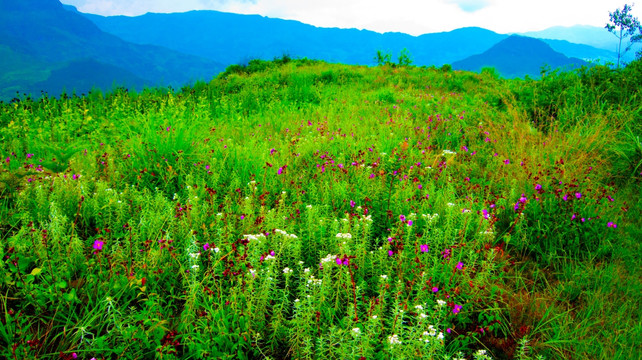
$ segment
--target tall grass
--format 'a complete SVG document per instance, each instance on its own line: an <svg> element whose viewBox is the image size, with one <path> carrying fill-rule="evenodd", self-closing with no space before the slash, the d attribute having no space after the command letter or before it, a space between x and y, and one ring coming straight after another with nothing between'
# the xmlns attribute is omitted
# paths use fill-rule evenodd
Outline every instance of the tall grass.
<svg viewBox="0 0 642 360"><path fill-rule="evenodd" d="M90 94L86 97L43 98L0 105L1 207L0 356L12 359L31 358L428 358L626 358L635 354L639 330L640 251L635 239L639 234L639 110L637 106L639 66L635 63L617 73L598 67L573 73L552 73L539 80L501 80L490 70L477 74L403 66L355 67L284 58L273 62L255 61L230 68L216 79L177 91L168 89Z"/></svg>

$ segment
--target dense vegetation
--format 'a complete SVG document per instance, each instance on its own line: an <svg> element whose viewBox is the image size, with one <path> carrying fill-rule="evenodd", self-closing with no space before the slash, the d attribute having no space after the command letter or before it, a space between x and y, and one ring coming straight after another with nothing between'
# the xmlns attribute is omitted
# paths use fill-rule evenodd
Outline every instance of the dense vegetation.
<svg viewBox="0 0 642 360"><path fill-rule="evenodd" d="M642 328L640 319L642 210L639 191L642 174L641 61L617 71L600 66L568 73L546 72L541 80L502 80L492 68L478 74L439 69L387 65L371 68L283 58L275 62L253 61L246 66L234 66L214 80L178 90L155 88L136 93L121 89L105 94L95 91L84 97L26 99L0 104L0 357L11 359L273 358L408 359L416 358L577 359L631 359L639 356Z"/></svg>

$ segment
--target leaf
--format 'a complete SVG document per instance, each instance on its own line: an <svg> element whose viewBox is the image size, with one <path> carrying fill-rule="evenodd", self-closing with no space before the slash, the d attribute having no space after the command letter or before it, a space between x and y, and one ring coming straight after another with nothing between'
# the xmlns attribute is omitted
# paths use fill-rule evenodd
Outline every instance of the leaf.
<svg viewBox="0 0 642 360"><path fill-rule="evenodd" d="M34 276L35 276L39 275L42 271L42 269L40 268L34 268L31 272L30 274Z"/></svg>

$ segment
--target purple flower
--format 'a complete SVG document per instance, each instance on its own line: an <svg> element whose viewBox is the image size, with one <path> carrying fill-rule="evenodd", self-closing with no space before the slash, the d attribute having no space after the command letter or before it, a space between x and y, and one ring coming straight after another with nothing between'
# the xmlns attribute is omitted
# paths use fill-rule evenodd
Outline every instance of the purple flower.
<svg viewBox="0 0 642 360"><path fill-rule="evenodd" d="M418 189L422 189L422 185L420 183L418 186Z"/></svg>
<svg viewBox="0 0 642 360"><path fill-rule="evenodd" d="M375 177L375 175L373 172L369 177L370 179L371 177L371 179Z"/></svg>
<svg viewBox="0 0 642 360"><path fill-rule="evenodd" d="M342 259L338 257L337 257L335 261L336 261L337 265L342 265Z"/></svg>
<svg viewBox="0 0 642 360"><path fill-rule="evenodd" d="M571 220L574 220L576 218L576 214L573 214L571 218Z"/></svg>
<svg viewBox="0 0 642 360"><path fill-rule="evenodd" d="M29 153L25 156L29 159L33 157L33 156L34 155Z"/></svg>
<svg viewBox="0 0 642 360"><path fill-rule="evenodd" d="M508 159L506 159L502 162L505 162L503 163L507 165L510 164L510 160Z"/></svg>
<svg viewBox="0 0 642 360"><path fill-rule="evenodd" d="M353 209L355 207L355 203L352 199L350 202L350 205Z"/></svg>
<svg viewBox="0 0 642 360"><path fill-rule="evenodd" d="M76 180L80 177L76 174L73 174L72 177L73 180Z"/></svg>
<svg viewBox="0 0 642 360"><path fill-rule="evenodd" d="M413 222L412 220L408 220L407 223L408 226L412 226Z"/></svg>
<svg viewBox="0 0 642 360"><path fill-rule="evenodd" d="M465 265L461 262L458 262L457 266L455 267L460 270L464 269L463 268L463 265Z"/></svg>
<svg viewBox="0 0 642 360"><path fill-rule="evenodd" d="M210 245L209 243L205 243L203 246L204 251L208 251L210 249Z"/></svg>
<svg viewBox="0 0 642 360"><path fill-rule="evenodd" d="M394 254L395 253L391 250L389 250L388 253L389 256L393 256Z"/></svg>
<svg viewBox="0 0 642 360"><path fill-rule="evenodd" d="M565 194L563 197L564 202L565 201L568 201L568 194Z"/></svg>
<svg viewBox="0 0 642 360"><path fill-rule="evenodd" d="M460 312L463 306L461 305L459 305L455 304L452 311L453 311L454 314L456 314Z"/></svg>
<svg viewBox="0 0 642 360"><path fill-rule="evenodd" d="M276 152L276 149L272 148L270 151L270 155L273 155L274 152Z"/></svg>
<svg viewBox="0 0 642 360"><path fill-rule="evenodd" d="M403 223L406 219L404 215L400 215L399 218Z"/></svg>
<svg viewBox="0 0 642 360"><path fill-rule="evenodd" d="M269 253L271 256L275 256L275 253L272 249Z"/></svg>
<svg viewBox="0 0 642 360"><path fill-rule="evenodd" d="M98 251L101 251L103 247L104 243L104 242L99 240L95 240L94 245L93 243L93 248Z"/></svg>
<svg viewBox="0 0 642 360"><path fill-rule="evenodd" d="M535 190L541 190L542 188L543 187L539 184L536 184L535 186Z"/></svg>
<svg viewBox="0 0 642 360"><path fill-rule="evenodd" d="M448 258L449 256L450 258L450 249L445 249L442 253L444 259Z"/></svg>
<svg viewBox="0 0 642 360"><path fill-rule="evenodd" d="M420 245L420 248L421 252L428 252L429 250L429 246L426 244L422 244L424 245Z"/></svg>
<svg viewBox="0 0 642 360"><path fill-rule="evenodd" d="M578 193L575 193L575 197L578 199L579 199L583 196L582 195L580 192L576 192Z"/></svg>
<svg viewBox="0 0 642 360"><path fill-rule="evenodd" d="M617 224L616 224L612 222L608 222L607 227L617 228Z"/></svg>
<svg viewBox="0 0 642 360"><path fill-rule="evenodd" d="M278 171L278 175L281 175L283 172L283 168L281 167L279 167Z"/></svg>
<svg viewBox="0 0 642 360"><path fill-rule="evenodd" d="M432 291L433 293L437 293L439 290L439 288L435 286L436 287L432 287Z"/></svg>
<svg viewBox="0 0 642 360"><path fill-rule="evenodd" d="M522 194L519 200L520 203L524 203L528 200L526 196L524 195L526 194Z"/></svg>
<svg viewBox="0 0 642 360"><path fill-rule="evenodd" d="M485 219L489 219L488 211L485 209L483 209L482 212Z"/></svg>

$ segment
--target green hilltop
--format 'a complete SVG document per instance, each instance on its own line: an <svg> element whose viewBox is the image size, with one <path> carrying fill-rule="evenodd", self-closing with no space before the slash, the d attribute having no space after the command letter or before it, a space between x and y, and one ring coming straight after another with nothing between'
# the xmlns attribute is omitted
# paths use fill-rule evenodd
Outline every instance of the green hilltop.
<svg viewBox="0 0 642 360"><path fill-rule="evenodd" d="M570 72L545 71L541 80L501 79L492 67L479 73L389 64L373 67L351 66L284 57L270 61L255 60L228 68L215 79L177 89L159 87L136 91L119 87L111 92L91 91L85 95L16 99L0 107L0 358L120 359L313 359L540 359L631 359L639 356L640 322L642 207L640 196L642 176L641 60L617 71L599 65Z"/></svg>

